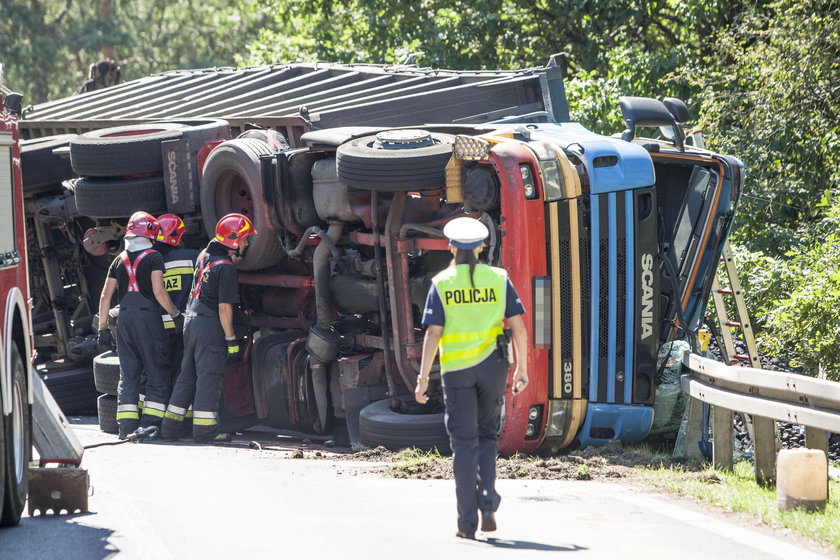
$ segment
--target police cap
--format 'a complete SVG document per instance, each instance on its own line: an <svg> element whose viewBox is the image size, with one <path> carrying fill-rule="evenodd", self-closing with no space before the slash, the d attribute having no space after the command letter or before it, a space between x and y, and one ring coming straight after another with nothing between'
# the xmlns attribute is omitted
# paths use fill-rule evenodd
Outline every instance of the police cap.
<svg viewBox="0 0 840 560"><path fill-rule="evenodd" d="M452 220L447 223L443 230L444 235L450 240L450 244L459 249L467 250L479 247L489 234L487 227L480 221L476 219L468 217L460 217Z"/></svg>

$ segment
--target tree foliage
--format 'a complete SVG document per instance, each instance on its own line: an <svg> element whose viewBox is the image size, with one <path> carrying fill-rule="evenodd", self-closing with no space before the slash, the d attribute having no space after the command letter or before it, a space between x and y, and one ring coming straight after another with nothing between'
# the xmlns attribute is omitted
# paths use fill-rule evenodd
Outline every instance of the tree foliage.
<svg viewBox="0 0 840 560"><path fill-rule="evenodd" d="M272 21L257 0L238 0L234 3L223 0L101 0L94 2L73 2L69 0L0 0L0 59L5 65L5 81L7 86L24 94L29 103L35 103L70 95L86 80L89 65L106 56L122 62L124 79L132 79L171 69L232 65L262 28Z"/></svg>
<svg viewBox="0 0 840 560"><path fill-rule="evenodd" d="M749 11L736 24L717 33L714 50L703 62L703 71L690 77L700 88L702 126L712 147L719 151L736 155L746 162L748 177L737 216L732 240L743 248L744 281L749 304L761 328L760 347L781 355L791 356L812 373L821 370L840 380L840 242L837 237L840 220L840 90L840 3L833 1L800 2L780 0L761 10Z"/></svg>

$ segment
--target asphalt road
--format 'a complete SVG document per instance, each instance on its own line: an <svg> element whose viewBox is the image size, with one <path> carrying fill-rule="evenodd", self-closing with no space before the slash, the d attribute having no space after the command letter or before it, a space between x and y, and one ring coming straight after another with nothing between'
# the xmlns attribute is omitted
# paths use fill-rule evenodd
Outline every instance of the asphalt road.
<svg viewBox="0 0 840 560"><path fill-rule="evenodd" d="M746 526L738 517L708 512L688 502L612 482L526 481L501 480L498 485L503 501L497 516L499 530L474 542L455 538L454 484L450 481L396 480L375 473L377 464L352 461L291 458L296 442L264 433L246 433L243 439L275 439L270 450L168 443L126 444L87 450L83 462L91 478L90 513L25 517L19 527L0 531L0 560L72 560L127 559L180 560L310 558L328 559L547 558L564 552L563 559L687 559L732 558L740 560L783 558L788 559L833 558L764 528ZM74 419L76 433L84 445L116 439L100 432L91 418Z"/></svg>

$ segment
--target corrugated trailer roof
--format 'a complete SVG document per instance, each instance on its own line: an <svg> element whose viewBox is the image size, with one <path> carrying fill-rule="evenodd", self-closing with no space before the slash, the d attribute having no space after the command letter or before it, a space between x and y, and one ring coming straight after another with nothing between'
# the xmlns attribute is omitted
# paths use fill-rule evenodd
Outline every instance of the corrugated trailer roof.
<svg viewBox="0 0 840 560"><path fill-rule="evenodd" d="M82 132L100 128L160 120L183 120L214 117L228 120L234 133L239 133L250 122L283 129L294 144L304 130L356 125L399 126L451 122L478 123L510 116L545 110L546 102L541 82L542 69L515 71L455 71L399 66L307 63L240 68L221 68L169 71L106 88L36 105L26 111L21 124L22 134L27 138Z"/></svg>

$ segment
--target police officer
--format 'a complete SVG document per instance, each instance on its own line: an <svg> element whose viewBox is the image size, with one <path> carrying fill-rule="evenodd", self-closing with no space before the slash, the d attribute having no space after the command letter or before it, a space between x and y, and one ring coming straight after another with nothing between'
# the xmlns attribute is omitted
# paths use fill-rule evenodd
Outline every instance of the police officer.
<svg viewBox="0 0 840 560"><path fill-rule="evenodd" d="M199 252L195 249L181 248L182 237L186 230L186 226L181 218L174 214L163 214L157 218L160 225L160 231L157 235L154 249L163 256L165 268L163 275L164 286L174 304L181 313L185 312L189 298L196 262ZM163 311L162 317L168 338L169 346L169 372L171 383L175 383L183 355L183 334L181 330L176 328L174 322L167 312Z"/></svg>
<svg viewBox="0 0 840 560"><path fill-rule="evenodd" d="M501 411L509 366L506 336L503 329L503 319L507 318L513 337L516 359L514 378L514 394L529 383L526 368L527 334L521 315L526 312L505 270L477 263L483 240L490 234L483 223L467 216L449 221L444 229L454 256L453 264L434 277L426 300L423 321L426 326L420 370L415 390L415 399L420 403L426 403L429 375L435 355L440 351L440 370L446 409L445 420L452 450L458 514L458 538L474 539L481 511L481 531L493 531L497 528L494 516L501 499L494 489Z"/></svg>
<svg viewBox="0 0 840 560"><path fill-rule="evenodd" d="M189 405L193 406L193 439L201 444L228 439L228 434L219 434L218 413L221 388L228 364L240 361L242 352L235 336L233 324L233 306L239 303L238 278L235 263L245 255L249 242L249 236L257 233L251 221L242 214L227 214L217 222L213 238L199 257L186 314L184 333L184 355L180 372L168 406L162 428L162 438L178 440Z"/></svg>
<svg viewBox="0 0 840 560"><path fill-rule="evenodd" d="M162 256L151 248L159 229L158 221L147 212L135 212L128 221L125 237L125 250L116 257L110 266L100 298L98 342L101 349L111 349L112 341L107 319L113 293L118 290L120 301L117 343L121 374L118 389L117 419L119 427L119 438L124 439L139 427L160 426L165 410L171 385L166 364L166 336L160 313L160 307L166 309L180 329L183 324L183 318L165 290L163 283L164 262ZM146 379L146 397L141 417L139 403L142 376Z"/></svg>

